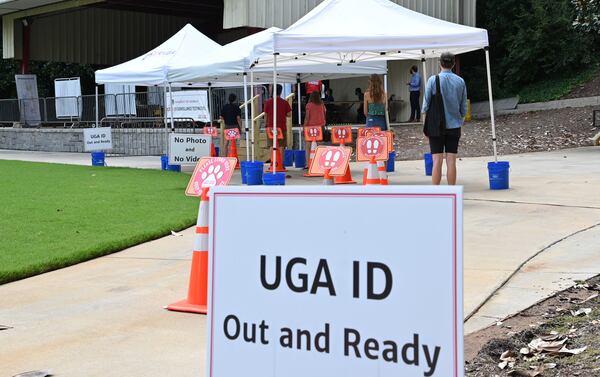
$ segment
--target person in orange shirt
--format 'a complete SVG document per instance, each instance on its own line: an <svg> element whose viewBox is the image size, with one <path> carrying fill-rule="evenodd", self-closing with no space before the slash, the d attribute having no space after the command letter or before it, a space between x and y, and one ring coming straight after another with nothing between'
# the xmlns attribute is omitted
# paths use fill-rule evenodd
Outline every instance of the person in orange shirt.
<svg viewBox="0 0 600 377"><path fill-rule="evenodd" d="M280 128L283 134L283 139L277 139L277 146L283 151L287 145L286 141L287 129L286 118L290 115L292 110L288 102L284 100L281 96L283 89L282 85L277 84L277 106L276 127ZM263 109L265 113L266 124L266 128L273 127L273 99L271 98L264 102Z"/></svg>
<svg viewBox="0 0 600 377"><path fill-rule="evenodd" d="M326 109L325 105L322 101L319 92L313 91L310 95L309 100L306 106L305 111L305 116L304 127L313 126L323 127L326 123ZM311 141L307 139L306 142L306 146L307 154L311 153L310 152L310 147Z"/></svg>

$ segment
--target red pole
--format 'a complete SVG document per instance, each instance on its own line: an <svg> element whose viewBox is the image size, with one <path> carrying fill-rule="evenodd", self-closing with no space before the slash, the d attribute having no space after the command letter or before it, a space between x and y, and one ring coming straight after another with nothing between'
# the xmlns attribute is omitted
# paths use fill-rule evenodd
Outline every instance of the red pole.
<svg viewBox="0 0 600 377"><path fill-rule="evenodd" d="M21 66L21 74L27 74L29 69L30 49L30 25L28 21L24 19L23 24L23 48Z"/></svg>

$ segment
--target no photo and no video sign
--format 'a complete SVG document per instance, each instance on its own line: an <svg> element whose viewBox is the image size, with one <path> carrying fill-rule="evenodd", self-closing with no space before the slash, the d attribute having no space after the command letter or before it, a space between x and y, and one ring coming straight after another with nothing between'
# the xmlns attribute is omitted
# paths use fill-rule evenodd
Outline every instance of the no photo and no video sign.
<svg viewBox="0 0 600 377"><path fill-rule="evenodd" d="M321 377L330 376L357 376L409 377L418 376L463 377L462 280L462 189L455 187L384 187L215 187L211 189L210 236L210 260L207 377L250 376ZM246 225L235 229L235 238L231 234L232 217Z"/></svg>

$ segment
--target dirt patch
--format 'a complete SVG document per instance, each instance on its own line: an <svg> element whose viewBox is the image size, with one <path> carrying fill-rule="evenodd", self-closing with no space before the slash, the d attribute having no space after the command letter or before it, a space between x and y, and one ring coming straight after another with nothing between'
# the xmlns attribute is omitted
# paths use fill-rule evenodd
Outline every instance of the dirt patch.
<svg viewBox="0 0 600 377"><path fill-rule="evenodd" d="M600 295L600 275L560 293L522 312L495 325L471 334L465 337L466 377L510 376L538 376L545 377L572 376L589 377L600 376ZM545 350L540 352L531 349L543 339L549 340L541 345ZM556 352L546 351L555 346ZM570 354L564 350L574 351L578 354ZM503 364L502 359L509 361Z"/></svg>
<svg viewBox="0 0 600 377"><path fill-rule="evenodd" d="M592 111L595 107L572 108L499 116L496 120L496 127L498 146L498 153L501 155L541 151L549 151L593 145L591 139L600 129L592 127ZM468 122L463 126L459 152L459 157L466 157L489 156L493 154L491 138L491 127L489 119ZM409 160L422 159L423 153L429 152L428 140L422 135L422 125L405 125L393 127L396 137L397 160Z"/></svg>
<svg viewBox="0 0 600 377"><path fill-rule="evenodd" d="M577 86L571 90L569 94L563 97L563 99L577 98L597 96L600 96L600 69L597 73L593 79L587 82Z"/></svg>

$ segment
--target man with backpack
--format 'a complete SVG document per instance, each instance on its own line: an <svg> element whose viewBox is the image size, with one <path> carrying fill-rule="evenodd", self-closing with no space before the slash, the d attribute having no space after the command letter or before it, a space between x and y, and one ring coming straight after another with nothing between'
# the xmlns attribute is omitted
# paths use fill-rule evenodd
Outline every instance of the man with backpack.
<svg viewBox="0 0 600 377"><path fill-rule="evenodd" d="M430 77L426 85L422 111L424 126L424 132L428 138L433 159L432 182L435 186L441 183L442 165L445 152L448 185L455 185L457 176L456 161L461 130L467 110L467 92L464 80L452 72L455 64L455 56L450 53L443 53L440 58L441 71L438 75ZM439 86L441 98L437 90Z"/></svg>

